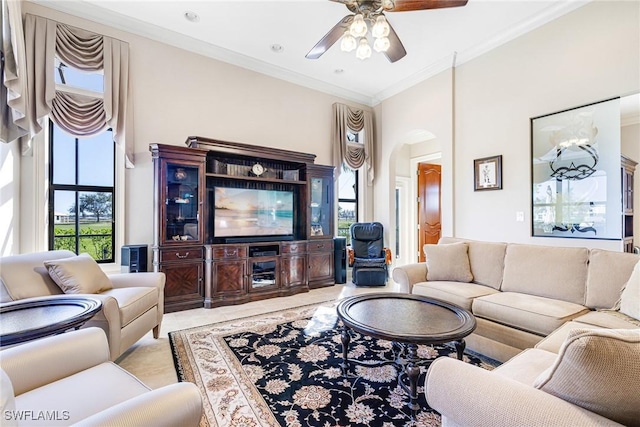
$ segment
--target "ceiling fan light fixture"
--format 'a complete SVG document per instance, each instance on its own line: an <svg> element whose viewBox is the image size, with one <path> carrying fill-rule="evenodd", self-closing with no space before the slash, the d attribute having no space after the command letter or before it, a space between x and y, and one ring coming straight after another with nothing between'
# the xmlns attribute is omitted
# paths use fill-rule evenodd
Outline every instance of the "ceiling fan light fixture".
<svg viewBox="0 0 640 427"><path fill-rule="evenodd" d="M357 46L357 42L355 38L350 34L348 30L346 30L342 38L341 45L341 50L345 52L350 52L354 50Z"/></svg>
<svg viewBox="0 0 640 427"><path fill-rule="evenodd" d="M374 45L374 49L378 52L385 52L389 49L390 45L390 40L386 37L380 37L375 40Z"/></svg>
<svg viewBox="0 0 640 427"><path fill-rule="evenodd" d="M349 28L351 35L356 38L365 36L367 32L367 25L362 14L356 14Z"/></svg>
<svg viewBox="0 0 640 427"><path fill-rule="evenodd" d="M356 58L363 60L368 58L370 57L372 52L371 47L370 47L366 38L361 38L359 42L358 47L356 51Z"/></svg>
<svg viewBox="0 0 640 427"><path fill-rule="evenodd" d="M392 0L383 0L382 2L382 6L384 10L392 10L395 6L395 2Z"/></svg>
<svg viewBox="0 0 640 427"><path fill-rule="evenodd" d="M379 15L376 19L376 21L372 28L372 35L376 38L380 38L388 36L390 32L390 28L388 24L384 15Z"/></svg>

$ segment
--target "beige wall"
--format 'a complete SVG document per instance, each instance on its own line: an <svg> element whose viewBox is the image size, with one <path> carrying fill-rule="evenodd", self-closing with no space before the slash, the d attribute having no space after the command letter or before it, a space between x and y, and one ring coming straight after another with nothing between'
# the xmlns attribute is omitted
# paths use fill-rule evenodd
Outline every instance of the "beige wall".
<svg viewBox="0 0 640 427"><path fill-rule="evenodd" d="M443 184L444 195L455 194L452 203L445 206L443 225L451 205L454 218L446 228L456 236L474 239L566 246L575 245L619 250L621 242L600 240L535 238L530 237L530 118L620 95L625 95L640 91L640 2L592 2L579 9L456 68L455 73L455 140L450 129L435 129L440 126L451 126L450 110L451 101L450 79L438 76L382 102L383 160L402 144L402 135L417 127L432 131L439 138L443 147L443 176L449 178ZM503 191L473 192L473 159L499 154L503 156ZM383 222L393 223L393 212L387 208L390 198L383 182L379 182L381 188L376 193L376 216ZM518 211L525 213L525 222L515 222ZM395 167L395 160L389 159L389 170Z"/></svg>
<svg viewBox="0 0 640 427"><path fill-rule="evenodd" d="M396 163L406 144L413 141L414 134L422 132L429 132L434 136L434 140L428 143L441 147L442 157L442 228L445 235L453 235L453 170L452 131L453 127L452 116L452 71L445 71L409 89L382 102L379 109L381 116L377 117L381 124L381 149L377 156L380 164L377 182L375 188L375 204L373 217L385 225L385 239L387 246L394 247L395 237L392 232L395 223L394 198L395 178L398 173L404 176L405 172L398 172Z"/></svg>
<svg viewBox="0 0 640 427"><path fill-rule="evenodd" d="M394 198L397 152L418 132L430 132L441 149L443 177L443 234L478 239L563 245L580 245L618 249L617 242L570 239L534 239L530 237L530 177L529 118L611 97L640 91L640 2L592 2L577 10L454 69L443 72L375 106L375 128L379 142L374 159L377 171L373 197L367 197L365 220L379 220L385 225L387 245L393 246ZM189 134L315 153L319 164L331 163L330 130L331 103L347 101L95 23L60 13L32 3L25 3L23 10L121 39L130 43L132 91L134 99L136 168L126 172L125 243L152 243L152 172L148 143L182 144ZM504 190L473 193L473 158L503 154ZM515 222L516 211L525 212L525 222Z"/></svg>
<svg viewBox="0 0 640 427"><path fill-rule="evenodd" d="M24 3L23 12L35 14L120 39L130 44L130 66L131 86L134 102L134 115L135 169L126 170L126 226L125 243L152 243L152 165L148 145L153 142L182 145L188 136L193 135L312 153L316 155L316 164L331 164L330 127L333 102L342 102L358 106L340 98L283 81L128 33L61 13L32 3Z"/></svg>

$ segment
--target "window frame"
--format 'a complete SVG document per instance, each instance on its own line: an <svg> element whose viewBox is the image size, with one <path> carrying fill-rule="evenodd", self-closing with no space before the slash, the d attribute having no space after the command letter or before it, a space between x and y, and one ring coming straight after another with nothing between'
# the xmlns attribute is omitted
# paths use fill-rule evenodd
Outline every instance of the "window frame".
<svg viewBox="0 0 640 427"><path fill-rule="evenodd" d="M117 190L118 186L117 173L118 168L116 144L112 141L113 168L112 173L113 186L84 185L78 184L79 162L79 138L75 136L74 156L75 172L74 184L54 184L54 128L55 124L52 120L48 120L48 153L49 151L48 173L47 222L48 250L54 250L55 238L55 197L56 191L70 191L75 192L75 203L76 209L79 205L79 193L84 192L90 192L111 193L111 231L110 235L111 239L111 257L107 259L96 259L97 263L107 264L115 262L117 258L116 249L118 247L116 237L118 233L116 233L118 224L117 218L118 194ZM79 232L80 215L76 214L74 222L75 228L74 243L76 255L80 250L79 242L81 235ZM111 129L106 130L111 132Z"/></svg>
<svg viewBox="0 0 640 427"><path fill-rule="evenodd" d="M359 221L359 170L357 169L355 170L348 168L353 171L354 177L354 192L355 198L348 198L340 197L340 184L339 179L344 175L341 173L338 179L338 205L339 207L341 202L354 204L355 219L354 223ZM349 244L349 237L347 231L347 244ZM339 227L340 220L339 217L337 222ZM348 167L343 163L343 168ZM338 229L338 235L340 235L340 229Z"/></svg>

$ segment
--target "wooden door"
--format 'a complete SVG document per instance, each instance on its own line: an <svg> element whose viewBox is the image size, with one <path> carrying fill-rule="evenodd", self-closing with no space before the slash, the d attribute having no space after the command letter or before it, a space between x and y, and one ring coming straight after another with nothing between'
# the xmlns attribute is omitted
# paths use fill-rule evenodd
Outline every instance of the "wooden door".
<svg viewBox="0 0 640 427"><path fill-rule="evenodd" d="M425 257L422 249L425 244L436 244L441 236L441 165L418 163L418 232L419 236L418 241L419 262L425 262Z"/></svg>

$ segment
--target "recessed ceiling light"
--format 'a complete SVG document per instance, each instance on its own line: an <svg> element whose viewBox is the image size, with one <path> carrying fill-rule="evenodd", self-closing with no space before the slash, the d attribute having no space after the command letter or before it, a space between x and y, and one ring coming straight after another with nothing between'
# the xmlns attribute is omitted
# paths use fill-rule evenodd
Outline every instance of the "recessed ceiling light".
<svg viewBox="0 0 640 427"><path fill-rule="evenodd" d="M195 23L200 21L200 18L198 14L192 11L185 11L184 14L185 19L186 19L190 22L191 22Z"/></svg>
<svg viewBox="0 0 640 427"><path fill-rule="evenodd" d="M284 47L282 45L278 44L272 44L270 47L271 51L272 51L275 53L281 53L284 51Z"/></svg>

